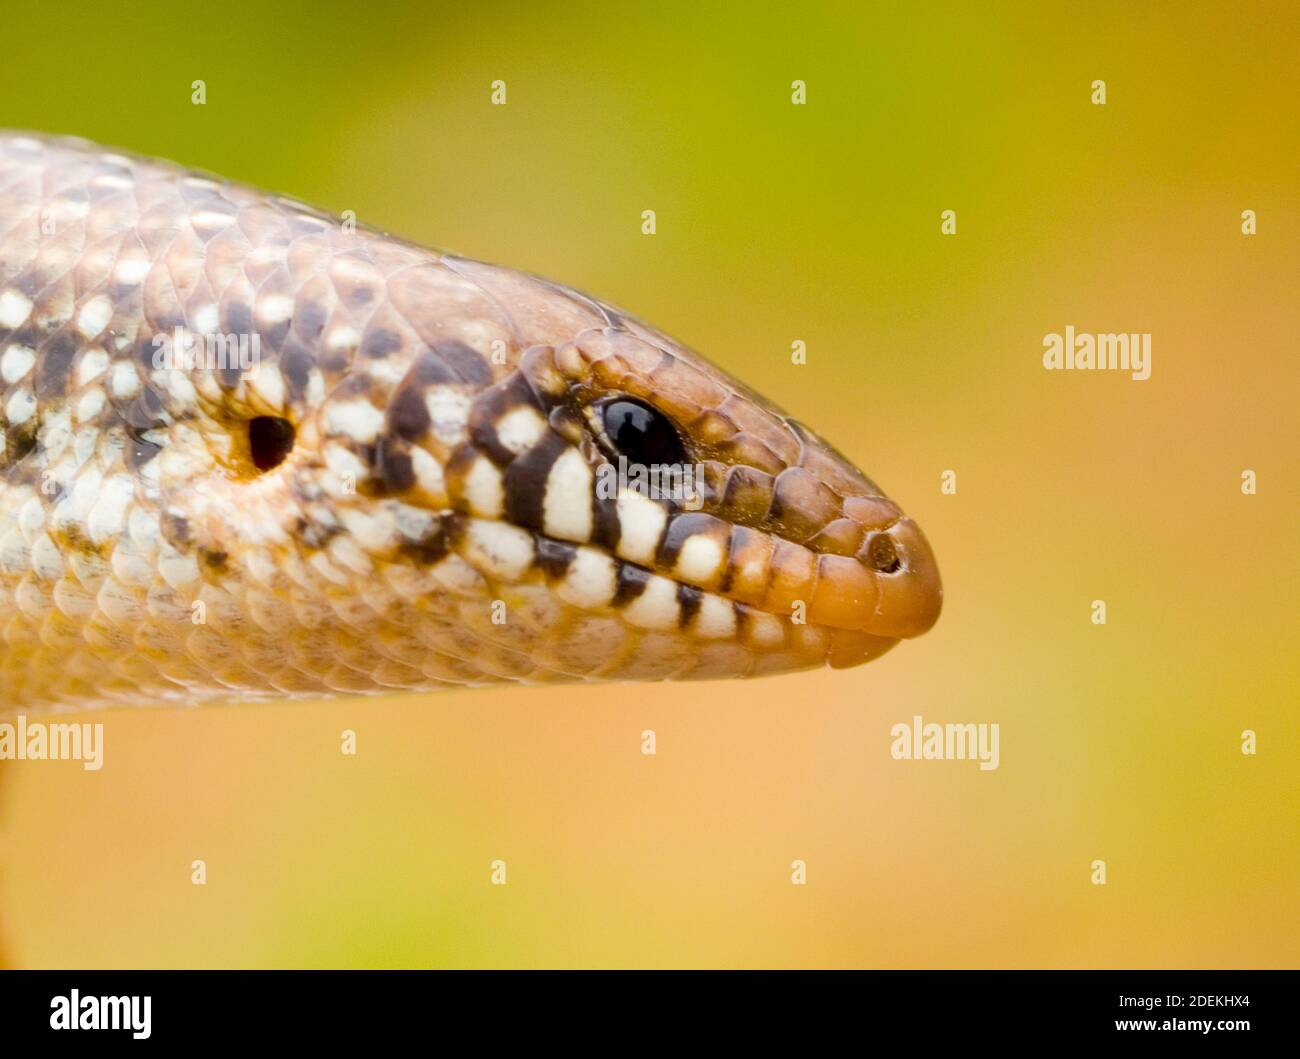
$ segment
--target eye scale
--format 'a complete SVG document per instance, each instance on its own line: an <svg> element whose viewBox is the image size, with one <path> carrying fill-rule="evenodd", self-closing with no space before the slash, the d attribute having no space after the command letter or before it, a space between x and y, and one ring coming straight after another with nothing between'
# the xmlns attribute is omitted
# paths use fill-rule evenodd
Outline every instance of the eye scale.
<svg viewBox="0 0 1300 1059"><path fill-rule="evenodd" d="M869 479L819 437L695 352L597 299L524 273L427 249L243 186L200 177L172 164L112 151L114 177L130 194L103 194L106 149L78 140L0 133L0 554L0 712L114 704L145 705L424 691L484 684L735 678L868 662L935 623L943 595L933 555L917 525ZM156 339L194 334L239 358L155 358ZM642 492L636 468L698 470L703 490ZM64 212L57 234L34 231L29 220L84 198L94 209Z"/></svg>

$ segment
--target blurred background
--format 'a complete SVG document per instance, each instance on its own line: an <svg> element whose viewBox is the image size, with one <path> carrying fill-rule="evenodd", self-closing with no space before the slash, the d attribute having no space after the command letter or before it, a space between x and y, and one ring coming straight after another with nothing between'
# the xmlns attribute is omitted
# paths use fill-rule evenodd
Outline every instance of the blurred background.
<svg viewBox="0 0 1300 1059"><path fill-rule="evenodd" d="M493 966L1295 966L1300 957L1297 596L1300 103L1295 62L1300 20L1294 5L1244 3L1219 11L1103 3L1071 15L1027 3L991 7L793 4L762 14L740 5L230 3L109 8L75 1L7 10L0 124L74 134L222 172L436 246L542 273L619 303L708 355L832 440L918 519L938 552L946 609L934 632L863 668L740 683L493 690L291 706L109 712L102 772L67 763L0 763L0 948L18 966L336 967ZM1043 371L1042 337L1070 324L1082 331L1151 331L1152 377ZM919 714L928 721L1000 723L1002 766L891 760L889 727ZM358 732L358 756L339 753L343 728ZM489 885L493 860L507 861L508 886ZM208 885L190 884L191 860L207 861ZM956 211L957 235L940 235L940 211ZM807 886L790 885L794 859L807 861ZM1242 495L1242 470L1258 473L1258 496ZM1108 602L1108 624L1090 623L1092 600ZM641 755L642 730L657 732L658 755ZM1241 754L1242 730L1258 733L1258 755ZM1244 209L1257 211L1258 235L1240 233ZM640 234L644 209L657 211L657 235ZM792 341L807 342L807 365L790 364ZM807 82L807 105L791 105L793 80ZM1089 101L1096 78L1108 85L1104 107ZM507 105L489 103L496 79L506 82Z"/></svg>

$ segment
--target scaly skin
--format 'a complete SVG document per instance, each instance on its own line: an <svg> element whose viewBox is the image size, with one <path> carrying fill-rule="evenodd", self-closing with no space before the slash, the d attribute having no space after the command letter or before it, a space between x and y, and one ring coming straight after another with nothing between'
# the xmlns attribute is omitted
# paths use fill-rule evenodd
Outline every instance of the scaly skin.
<svg viewBox="0 0 1300 1059"><path fill-rule="evenodd" d="M801 425L680 344L610 306L540 278L427 250L239 185L77 141L14 133L0 141L0 711L388 692L509 681L642 680L743 676L866 661L936 621L942 595L936 566L919 529L863 475ZM614 450L601 424L601 402L623 395L642 400L673 422L690 461L705 468L702 504L594 488ZM248 371L166 360L155 336L256 335L261 355ZM293 449L270 469L254 426L259 416L290 423Z"/></svg>

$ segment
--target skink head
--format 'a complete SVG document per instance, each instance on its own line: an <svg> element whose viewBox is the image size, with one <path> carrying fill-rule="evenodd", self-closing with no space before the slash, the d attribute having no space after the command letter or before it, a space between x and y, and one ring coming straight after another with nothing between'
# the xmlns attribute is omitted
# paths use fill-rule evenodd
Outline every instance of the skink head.
<svg viewBox="0 0 1300 1059"><path fill-rule="evenodd" d="M231 455L244 469L207 488L200 525L211 531L225 509L227 536L249 531L239 516L252 506L281 512L273 534L325 582L324 596L395 598L399 623L426 625L416 636L487 679L644 679L745 675L866 661L934 624L942 595L935 559L918 527L868 479L816 435L691 351L617 311L557 285L492 266L447 257L386 274L370 261L339 255L330 264L330 297L366 306L365 324L331 323L309 343L291 340L233 391L243 411L222 413L237 425ZM268 400L278 397L282 415L250 415Z"/></svg>
<svg viewBox="0 0 1300 1059"><path fill-rule="evenodd" d="M71 577L64 618L87 622L87 640L123 645L116 696L210 697L415 689L506 680L634 680L739 676L862 662L934 624L942 596L935 561L918 528L849 463L815 435L694 353L612 307L537 277L432 252L275 196L79 142L0 137L0 180L19 218L6 232L0 215L0 327L4 496L13 507L5 554L47 580ZM100 687L67 692L71 699L109 695Z"/></svg>
<svg viewBox="0 0 1300 1059"><path fill-rule="evenodd" d="M589 332L557 348L537 348L522 359L521 372L548 409L548 424L593 471L596 486L591 518L566 526L560 518L548 531L601 545L620 559L676 583L679 613L693 601L695 590L720 597L751 622L772 618L825 630L832 664L850 664L874 657L896 640L922 634L936 622L943 594L935 558L920 528L851 463L810 430L687 349L635 323L620 319L621 328ZM551 479L520 480L561 511L587 508L576 488L561 499L565 478ZM545 517L531 527L548 533Z"/></svg>

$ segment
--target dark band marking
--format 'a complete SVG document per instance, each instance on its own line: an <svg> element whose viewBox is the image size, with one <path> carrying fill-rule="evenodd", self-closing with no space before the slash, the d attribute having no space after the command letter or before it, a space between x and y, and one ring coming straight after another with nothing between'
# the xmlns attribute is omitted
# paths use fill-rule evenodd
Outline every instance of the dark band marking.
<svg viewBox="0 0 1300 1059"><path fill-rule="evenodd" d="M381 327L368 328L363 337L360 349L364 356L373 359L382 359L400 350L403 344L401 336L397 333L389 329Z"/></svg>
<svg viewBox="0 0 1300 1059"><path fill-rule="evenodd" d="M404 537L398 551L424 565L432 565L442 560L453 548L463 533L463 522L454 514L444 514L434 520L425 536L416 541Z"/></svg>
<svg viewBox="0 0 1300 1059"><path fill-rule="evenodd" d="M526 379L516 373L482 393L474 402L469 419L469 430L471 439L475 446L499 467L505 467L517 459L516 453L501 444L497 431L497 423L510 411L519 407L533 407L539 411L536 398Z"/></svg>
<svg viewBox="0 0 1300 1059"><path fill-rule="evenodd" d="M317 366L326 374L332 376L338 376L347 372L351 365L351 351L344 349L328 349L317 357Z"/></svg>
<svg viewBox="0 0 1300 1059"><path fill-rule="evenodd" d="M130 429L139 432L157 429L165 425L163 417L163 404L161 396L150 386L145 386L127 405L121 415Z"/></svg>
<svg viewBox="0 0 1300 1059"><path fill-rule="evenodd" d="M592 495L593 517L592 542L612 553L616 551L621 535L621 526L618 514L616 498L602 498L596 491L595 483L593 486Z"/></svg>
<svg viewBox="0 0 1300 1059"><path fill-rule="evenodd" d="M506 518L516 525L540 530L543 526L543 512L546 484L551 467L568 446L564 439L549 430L539 442L526 452L514 458L503 474Z"/></svg>
<svg viewBox="0 0 1300 1059"><path fill-rule="evenodd" d="M294 330L304 339L308 341L315 341L323 330L327 321L327 314L324 306L317 302L308 300L304 302L293 318Z"/></svg>
<svg viewBox="0 0 1300 1059"><path fill-rule="evenodd" d="M422 438L430 428L431 420L423 393L416 385L403 385L389 404L387 411L389 431L394 435L412 441Z"/></svg>
<svg viewBox="0 0 1300 1059"><path fill-rule="evenodd" d="M644 591L651 576L649 572L633 564L621 561L618 565L616 593L610 604L616 608L624 607L640 596Z"/></svg>
<svg viewBox="0 0 1300 1059"><path fill-rule="evenodd" d="M576 545L537 535L536 540L536 564L550 579L559 580L565 576L577 553Z"/></svg>
<svg viewBox="0 0 1300 1059"><path fill-rule="evenodd" d="M122 316L137 315L136 310L140 303L139 293L140 289L138 285L113 281L109 284L108 293L116 309L117 314Z"/></svg>
<svg viewBox="0 0 1300 1059"><path fill-rule="evenodd" d="M9 468L19 463L35 449L37 441L37 421L33 418L18 427L10 427L5 433L6 445L4 456L5 467Z"/></svg>
<svg viewBox="0 0 1300 1059"><path fill-rule="evenodd" d="M428 350L418 356L408 373L407 380L419 386L460 383L460 378L435 352Z"/></svg>
<svg viewBox="0 0 1300 1059"><path fill-rule="evenodd" d="M489 385L494 377L491 368L481 355L465 343L458 340L447 340L435 343L434 352L459 379L469 384L481 387Z"/></svg>
<svg viewBox="0 0 1300 1059"><path fill-rule="evenodd" d="M160 528L163 538L181 553L187 552L192 542L190 526L188 521L182 516L172 511L163 511Z"/></svg>
<svg viewBox="0 0 1300 1059"><path fill-rule="evenodd" d="M308 547L316 549L322 549L328 545L330 541L343 532L343 527L338 525L324 525L302 516L295 521L295 536Z"/></svg>
<svg viewBox="0 0 1300 1059"><path fill-rule="evenodd" d="M56 335L46 343L38 357L33 389L37 398L47 399L64 395L71 366L77 352L77 341L72 335L65 332Z"/></svg>
<svg viewBox="0 0 1300 1059"><path fill-rule="evenodd" d="M699 611L702 602L703 594L702 590L694 586L681 583L677 584L677 598L679 605L679 627L685 628Z"/></svg>
<svg viewBox="0 0 1300 1059"><path fill-rule="evenodd" d="M717 520L709 515L697 512L688 512L670 517L658 546L657 554L659 563L667 569L674 566L685 542L689 537L700 534L712 536L711 530L717 525Z"/></svg>
<svg viewBox="0 0 1300 1059"><path fill-rule="evenodd" d="M384 437L379 440L376 446L373 464L375 477L384 493L401 493L414 486L415 478L411 456L406 442L398 438Z"/></svg>
<svg viewBox="0 0 1300 1059"><path fill-rule="evenodd" d="M285 342L295 318L291 316L290 319L278 322L267 328L260 329L257 333L259 334L263 353L267 350L278 352ZM251 329L247 332L234 331L235 334L253 334Z"/></svg>
<svg viewBox="0 0 1300 1059"><path fill-rule="evenodd" d="M736 556L743 555L752 546L751 542L756 538L762 537L763 533L741 525L733 525L730 532L728 558L723 567L723 575L717 591L724 594L728 593L732 587L736 565L733 560ZM769 582L771 573L769 569Z"/></svg>
<svg viewBox="0 0 1300 1059"><path fill-rule="evenodd" d="M46 267L49 271L49 276L46 275L39 269L39 261L32 264L18 279L14 281L13 286L35 304L39 302L39 295L52 280L54 275L54 265L46 263Z"/></svg>
<svg viewBox="0 0 1300 1059"><path fill-rule="evenodd" d="M369 397L373 389L370 375L363 373L353 373L339 383L331 395L331 400L340 400L352 397Z"/></svg>
<svg viewBox="0 0 1300 1059"><path fill-rule="evenodd" d="M287 383L290 395L294 400L299 401L305 398L309 381L310 373L314 365L314 359L306 349L291 339L282 352L278 362L280 373Z"/></svg>
<svg viewBox="0 0 1300 1059"><path fill-rule="evenodd" d="M201 562L211 570L220 572L226 569L229 557L225 551L200 547L198 551L198 556Z"/></svg>
<svg viewBox="0 0 1300 1059"><path fill-rule="evenodd" d="M0 343L7 345L11 343L23 346L33 350L39 350L47 335L45 331L29 323L13 331L0 328Z"/></svg>
<svg viewBox="0 0 1300 1059"><path fill-rule="evenodd" d="M251 336L254 332L253 313L250 305L242 301L232 300L226 304L224 313L227 332L239 335L247 335Z"/></svg>
<svg viewBox="0 0 1300 1059"><path fill-rule="evenodd" d="M125 464L133 471L138 470L155 457L161 450L161 446L143 439L128 430L128 442L124 450Z"/></svg>

